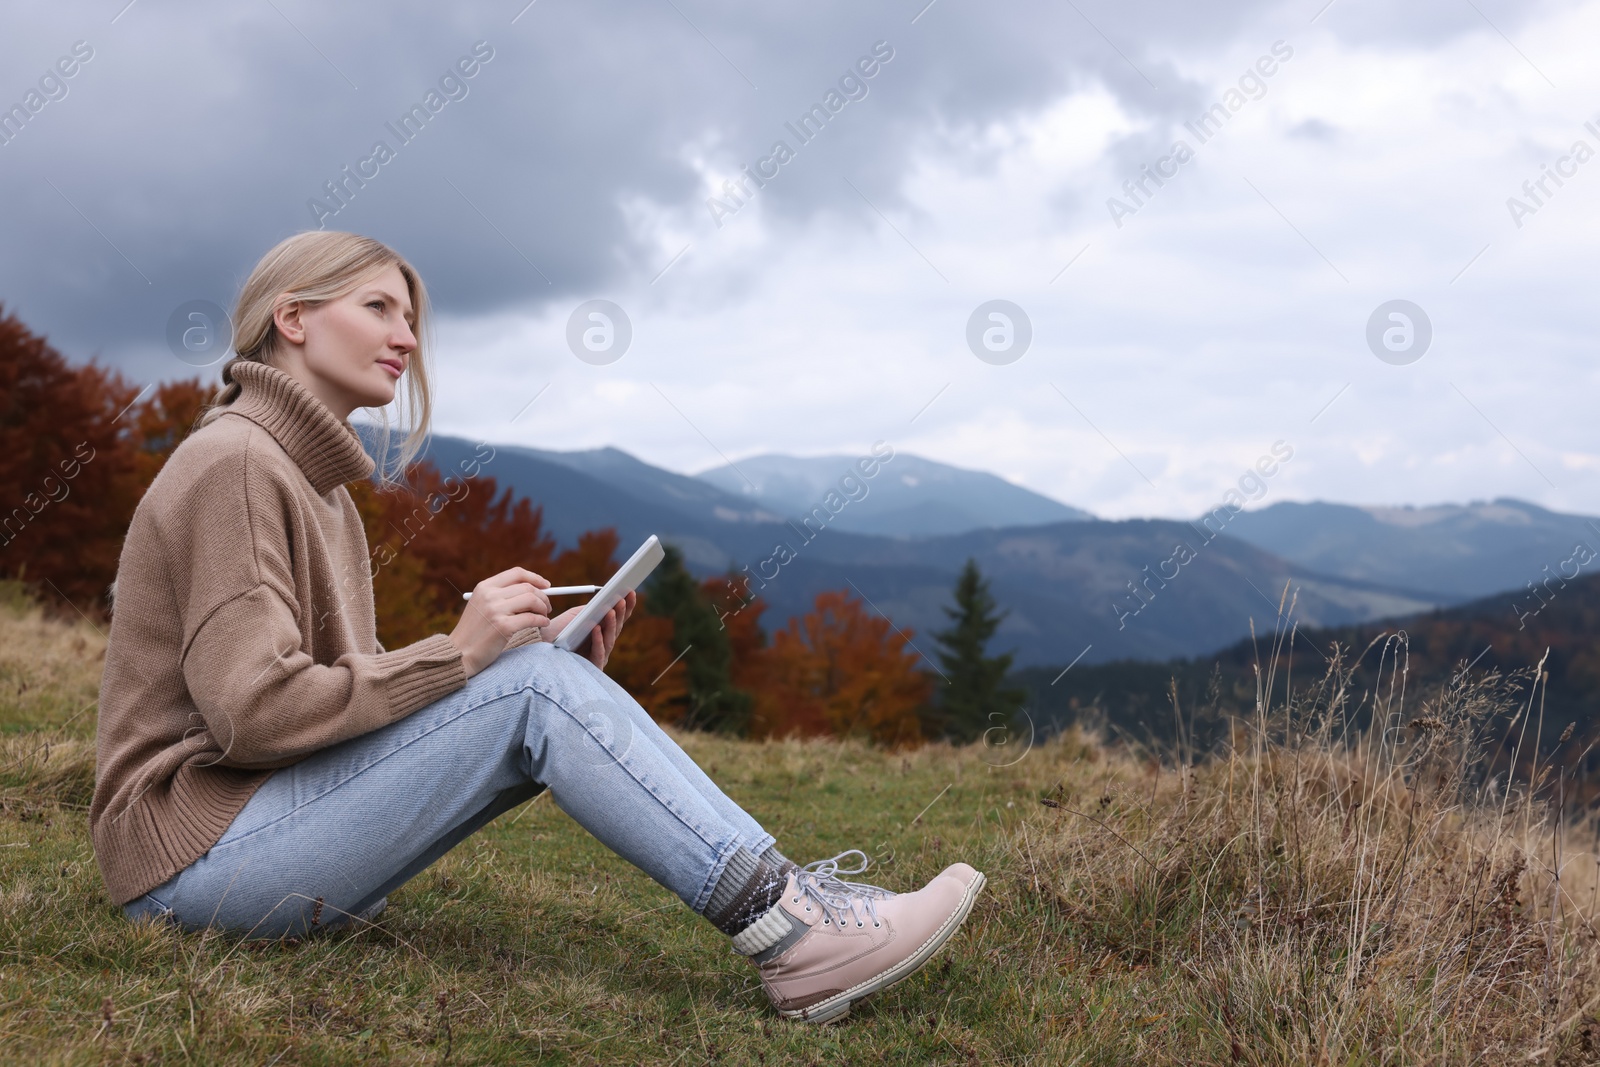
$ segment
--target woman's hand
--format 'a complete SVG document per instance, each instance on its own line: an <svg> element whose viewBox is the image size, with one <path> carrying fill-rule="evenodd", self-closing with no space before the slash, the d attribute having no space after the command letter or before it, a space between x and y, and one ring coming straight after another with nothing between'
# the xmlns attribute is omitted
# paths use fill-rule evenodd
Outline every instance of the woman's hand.
<svg viewBox="0 0 1600 1067"><path fill-rule="evenodd" d="M465 670L469 678L492 664L512 637L525 628L549 626L550 602L541 590L551 587L550 581L534 572L521 568L512 568L484 580L477 585L449 639L460 649Z"/></svg>
<svg viewBox="0 0 1600 1067"><path fill-rule="evenodd" d="M636 607L637 593L631 590L624 598L611 608L591 630L590 635L573 650L586 656L599 668L603 670L624 623ZM583 607L579 606L569 609L553 619L542 630L545 640L552 641L567 627Z"/></svg>

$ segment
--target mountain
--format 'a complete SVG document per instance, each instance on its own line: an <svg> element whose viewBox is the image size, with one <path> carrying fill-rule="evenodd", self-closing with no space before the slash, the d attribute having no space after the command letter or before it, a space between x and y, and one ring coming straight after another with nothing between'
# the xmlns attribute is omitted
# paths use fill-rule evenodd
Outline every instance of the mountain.
<svg viewBox="0 0 1600 1067"><path fill-rule="evenodd" d="M859 457L843 455L800 457L772 454L757 456L701 472L695 478L789 518L799 519L821 503L830 490L844 495L865 493L835 521L835 528L851 532L896 537L938 536L988 528L1042 525L1071 521L1091 521L1092 515L1016 485L987 472L963 469L895 451L872 478L860 478L855 465Z"/></svg>
<svg viewBox="0 0 1600 1067"><path fill-rule="evenodd" d="M1525 502L1503 498L1489 502L1421 507L1361 507L1324 503L1283 503L1235 515L1227 526L1227 533L1311 570L1350 578L1431 591L1441 602L1463 601L1544 580L1546 567L1555 574L1581 541L1600 553L1600 521L1590 517L1553 512Z"/></svg>
<svg viewBox="0 0 1600 1067"><path fill-rule="evenodd" d="M626 553L652 532L682 547L690 570L702 578L744 567L769 608L762 622L769 632L807 610L822 589L849 589L908 633L932 670L935 632L943 628L955 578L968 556L978 560L1005 615L991 650L1017 653L1015 679L1031 691L1029 713L1044 730L1096 708L1116 732L1169 743L1176 736L1172 686L1191 730L1215 738L1228 713L1248 711L1255 689L1253 630L1264 641L1279 622L1280 599L1289 588L1297 631L1294 679L1305 683L1321 676L1322 650L1335 640L1359 650L1375 637L1402 627L1410 634L1410 679L1418 687L1436 683L1463 661L1507 671L1529 667L1551 648L1548 710L1551 722L1582 722L1600 738L1600 578L1580 575L1600 557L1600 530L1589 520L1511 500L1426 508L1364 508L1325 504L1285 504L1233 516L1224 534L1205 541L1198 524L1159 520L1041 522L928 536L874 535L849 530L853 510L868 507L889 473L911 471L913 457L897 455L880 469L868 494L802 520L780 520L773 501L660 469L613 448L564 453L435 436L425 454L449 474L467 463L542 509L545 529L568 546L585 530L614 526ZM1499 591L1476 600L1470 591L1487 585ZM805 482L820 502L828 488ZM1362 685L1376 680L1368 664Z"/></svg>
<svg viewBox="0 0 1600 1067"><path fill-rule="evenodd" d="M424 455L447 473L468 469L461 465L476 460L479 472L543 509L543 528L563 544L574 544L581 532L609 526L617 529L624 555L653 533L682 547L689 568L701 575L725 571L735 560L751 559L770 549L770 532L780 523L758 508L696 480L651 467L615 449L565 454L512 446L475 443L456 437L433 436ZM593 472L607 472L614 481Z"/></svg>
<svg viewBox="0 0 1600 1067"><path fill-rule="evenodd" d="M949 624L942 610L965 559L976 558L1007 615L997 635L996 649L1016 651L1018 665L1064 662L1082 653L1085 663L1120 658L1161 659L1202 654L1273 619L1283 585L1293 581L1303 616L1331 625L1424 608L1438 603L1424 594L1309 572L1263 550L1223 535L1205 544L1189 524L1164 521L1073 521L906 539L853 533L842 522L853 509L871 503L871 496L844 504L826 522L779 521L766 507L701 481L660 470L614 449L562 454L435 435L426 454L446 473L476 468L543 509L544 528L567 546L584 530L614 526L625 554L652 532L683 549L689 569L701 578L744 566L769 610L762 620L769 632L810 609L818 591L847 588L911 634L917 649L933 657L932 634ZM1196 544L1197 554L1168 582L1158 576L1180 539ZM873 480L881 481L904 456L896 456Z"/></svg>

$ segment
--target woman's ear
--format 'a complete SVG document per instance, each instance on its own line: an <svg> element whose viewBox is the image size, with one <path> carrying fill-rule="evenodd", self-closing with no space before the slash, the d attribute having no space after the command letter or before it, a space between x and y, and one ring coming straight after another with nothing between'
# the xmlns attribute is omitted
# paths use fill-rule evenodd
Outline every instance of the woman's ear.
<svg viewBox="0 0 1600 1067"><path fill-rule="evenodd" d="M304 307L302 301L291 301L278 305L274 312L274 324L279 334L286 341L293 344L303 344L305 340L305 325L302 318Z"/></svg>

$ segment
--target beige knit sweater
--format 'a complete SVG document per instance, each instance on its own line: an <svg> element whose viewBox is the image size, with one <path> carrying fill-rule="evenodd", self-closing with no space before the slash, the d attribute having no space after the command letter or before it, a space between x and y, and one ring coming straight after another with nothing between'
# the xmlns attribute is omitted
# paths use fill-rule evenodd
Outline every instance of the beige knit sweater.
<svg viewBox="0 0 1600 1067"><path fill-rule="evenodd" d="M354 431L292 377L265 364L240 361L231 368L243 391L218 419L190 436L176 449L136 508L121 554L99 706L96 785L89 818L95 853L111 898L120 905L163 883L209 850L270 773L327 747L387 725L464 686L466 677L459 649L442 633L390 652L377 643L369 553L362 522L344 483L369 476L375 467ZM539 630L518 633L513 646L539 639Z"/></svg>

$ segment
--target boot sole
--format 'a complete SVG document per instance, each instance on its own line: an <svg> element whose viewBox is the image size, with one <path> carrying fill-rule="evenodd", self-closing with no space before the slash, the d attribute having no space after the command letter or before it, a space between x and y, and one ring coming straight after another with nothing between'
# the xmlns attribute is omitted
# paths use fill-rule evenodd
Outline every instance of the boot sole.
<svg viewBox="0 0 1600 1067"><path fill-rule="evenodd" d="M909 977L935 955L961 927L975 903L977 897L986 884L986 876L980 872L968 888L959 906L914 954L877 975L833 997L804 1009L779 1011L782 1017L818 1024L838 1022L847 1016L853 1003L875 993L889 988Z"/></svg>

